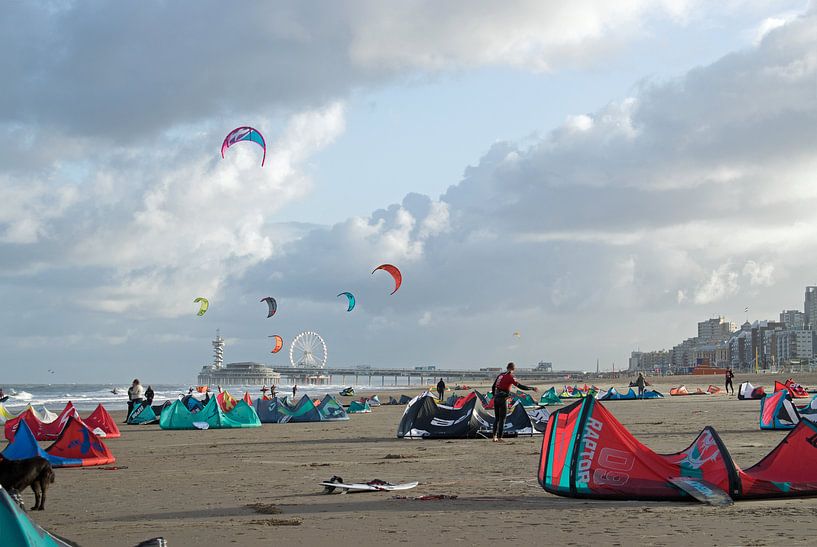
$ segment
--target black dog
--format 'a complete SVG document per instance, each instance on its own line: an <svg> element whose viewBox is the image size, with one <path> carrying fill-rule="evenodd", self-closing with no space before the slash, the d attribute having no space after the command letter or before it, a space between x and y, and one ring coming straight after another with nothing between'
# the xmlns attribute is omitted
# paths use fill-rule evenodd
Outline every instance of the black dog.
<svg viewBox="0 0 817 547"><path fill-rule="evenodd" d="M44 510L47 487L54 482L55 478L51 465L47 460L41 457L35 457L21 460L0 460L0 485L13 495L20 493L30 486L35 495L35 502L33 510Z"/></svg>

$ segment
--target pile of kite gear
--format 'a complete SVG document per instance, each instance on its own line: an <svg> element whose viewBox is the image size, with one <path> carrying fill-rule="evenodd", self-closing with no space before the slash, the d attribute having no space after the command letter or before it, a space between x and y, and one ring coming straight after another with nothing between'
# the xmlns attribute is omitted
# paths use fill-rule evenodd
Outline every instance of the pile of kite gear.
<svg viewBox="0 0 817 547"><path fill-rule="evenodd" d="M149 405L146 401L137 405L136 404L126 420L129 425L147 425L159 423L159 417L164 409L168 407L172 404L170 401L165 401L161 404L153 405Z"/></svg>
<svg viewBox="0 0 817 547"><path fill-rule="evenodd" d="M544 434L538 474L539 482L546 491L563 496L582 498L635 500L686 500L726 495L734 500L776 497L811 496L817 494L817 432L817 425L807 420L800 421L788 434L784 440L756 465L746 470L741 469L732 459L716 431L707 426L688 448L675 454L659 455L641 443L598 401L588 398L553 413Z"/></svg>
<svg viewBox="0 0 817 547"><path fill-rule="evenodd" d="M760 430L786 430L793 429L800 422L801 418L799 411L792 402L792 398L788 390L784 388L760 400Z"/></svg>
<svg viewBox="0 0 817 547"><path fill-rule="evenodd" d="M161 412L159 424L161 428L174 430L183 429L212 429L260 427L261 423L255 409L243 400L238 400L231 410L226 413L220 406L216 397L211 397L206 405L195 413L190 411L181 398L175 401Z"/></svg>
<svg viewBox="0 0 817 547"><path fill-rule="evenodd" d="M70 416L57 439L45 450L41 448L26 421L20 421L13 439L2 452L2 458L10 460L20 460L39 456L49 461L53 467L82 467L113 464L116 460L102 439L93 432L81 419Z"/></svg>
<svg viewBox="0 0 817 547"><path fill-rule="evenodd" d="M77 545L50 533L33 522L27 514L12 498L7 491L0 487L0 531L2 531L2 544L8 546L51 547L55 547Z"/></svg>
<svg viewBox="0 0 817 547"><path fill-rule="evenodd" d="M54 440L59 437L71 417L83 421L98 437L115 438L122 436L113 418L101 404L86 418L82 420L79 413L70 400L59 414L54 414L43 407L41 412L29 405L14 417L6 408L5 415L4 435L7 439L12 441L21 422L26 423L37 441L47 441Z"/></svg>
<svg viewBox="0 0 817 547"><path fill-rule="evenodd" d="M683 396L706 395L710 394L699 387L693 392L689 391L685 385L680 386L671 388L669 392L670 396Z"/></svg>
<svg viewBox="0 0 817 547"><path fill-rule="evenodd" d="M303 395L298 402L290 402L287 398L259 399L255 400L255 407L261 423L295 423L329 421L348 420L348 416L343 407L329 393L321 400L314 401L307 395Z"/></svg>
<svg viewBox="0 0 817 547"><path fill-rule="evenodd" d="M739 400L756 400L761 399L766 396L763 386L756 387L747 381L740 384L738 391L737 398Z"/></svg>
<svg viewBox="0 0 817 547"><path fill-rule="evenodd" d="M404 405L409 403L413 399L409 395L402 394L399 400L394 398L390 396L388 402L383 404L390 405ZM453 398L457 396L452 395Z"/></svg>
<svg viewBox="0 0 817 547"><path fill-rule="evenodd" d="M427 392L410 400L406 407L397 430L397 438L422 439L458 439L487 438L491 437L494 421L493 413L486 411L479 396L467 397L468 401L458 408L438 404L434 396ZM533 418L520 404L516 404L508 414L505 421L504 437L539 434L544 427L540 420L547 420L547 410L535 411ZM539 420L536 425L533 420Z"/></svg>
<svg viewBox="0 0 817 547"><path fill-rule="evenodd" d="M595 396L600 390L595 386L589 386L586 384L582 387L578 387L577 385L571 386L564 385L562 392L558 395L561 399L572 399L583 398L589 396Z"/></svg>
<svg viewBox="0 0 817 547"><path fill-rule="evenodd" d="M544 392L540 398L539 402L539 406L558 405L562 404L562 400L556 392L555 388L551 387L550 389Z"/></svg>
<svg viewBox="0 0 817 547"><path fill-rule="evenodd" d="M368 402L364 400L363 402L359 401L352 401L349 405L347 411L348 414L365 413L371 413L372 411L370 406Z"/></svg>
<svg viewBox="0 0 817 547"><path fill-rule="evenodd" d="M805 388L798 383L794 382L790 377L784 384L776 380L775 383L774 391L778 392L782 390L788 390L791 397L796 399L801 398L808 398L809 395Z"/></svg>
<svg viewBox="0 0 817 547"><path fill-rule="evenodd" d="M353 388L352 387L348 387L339 392L340 397L341 396L354 396L355 392Z"/></svg>

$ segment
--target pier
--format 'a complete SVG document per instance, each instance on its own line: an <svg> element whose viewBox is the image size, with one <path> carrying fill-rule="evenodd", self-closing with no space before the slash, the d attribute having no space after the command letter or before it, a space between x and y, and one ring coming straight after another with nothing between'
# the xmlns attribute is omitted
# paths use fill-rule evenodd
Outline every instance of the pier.
<svg viewBox="0 0 817 547"><path fill-rule="evenodd" d="M504 369L481 370L477 369L451 369L421 370L410 368L380 368L334 367L320 368L299 367L295 368L281 368L275 369L284 380L302 378L309 375L328 375L330 384L341 385L349 384L362 385L385 386L387 378L394 381L388 385L426 385L426 382L435 383L442 377L446 383L479 383L492 382ZM530 369L517 369L514 374L520 381L540 382L544 383L564 380L569 376L572 380L585 377L580 371L541 371Z"/></svg>

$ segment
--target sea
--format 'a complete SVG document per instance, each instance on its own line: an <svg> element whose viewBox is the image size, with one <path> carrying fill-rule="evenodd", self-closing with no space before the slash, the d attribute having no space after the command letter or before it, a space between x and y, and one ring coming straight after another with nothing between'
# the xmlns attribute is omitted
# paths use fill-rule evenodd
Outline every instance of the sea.
<svg viewBox="0 0 817 547"><path fill-rule="evenodd" d="M109 410L123 410L127 408L127 389L130 385L104 384L8 384L2 386L5 395L10 396L3 404L11 410L22 408L29 404L39 407L44 406L55 413L60 411L70 400L78 410L93 410L100 402ZM421 386L415 385L410 386L396 386L392 384L384 386L364 385L348 385L298 386L298 395L311 394L322 396L327 393L336 394L344 388L353 387L357 393L377 393L378 389L397 389L405 387L409 393L413 393ZM188 392L191 385L171 384L153 384L155 404L167 400L173 400ZM246 390L254 398L261 395L261 384L251 386L227 386L223 389L240 398ZM277 391L282 394L291 393L292 385L277 386Z"/></svg>

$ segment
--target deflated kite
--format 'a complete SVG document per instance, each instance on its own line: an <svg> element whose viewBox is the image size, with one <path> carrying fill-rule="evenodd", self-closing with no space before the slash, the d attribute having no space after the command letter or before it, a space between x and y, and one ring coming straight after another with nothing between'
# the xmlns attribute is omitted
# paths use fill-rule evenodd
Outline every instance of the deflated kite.
<svg viewBox="0 0 817 547"><path fill-rule="evenodd" d="M273 349L271 351L273 354L278 352L282 349L283 345L283 340L281 336L277 335L271 335L273 336L268 336L274 339L275 345Z"/></svg>
<svg viewBox="0 0 817 547"><path fill-rule="evenodd" d="M262 299L261 298L260 302L267 302L269 308L267 318L271 317L276 313L277 309L277 303L275 299L271 297L266 297Z"/></svg>
<svg viewBox="0 0 817 547"><path fill-rule="evenodd" d="M208 299L201 297L197 297L194 301L194 303L200 303L200 308L196 315L203 316L209 308L209 303Z"/></svg>
<svg viewBox="0 0 817 547"><path fill-rule="evenodd" d="M263 148L263 153L261 165L263 168L266 155L266 144L263 135L257 130L248 126L242 126L231 131L224 139L221 149L222 158L224 158L226 150L238 142L247 141L251 141L256 143Z"/></svg>
<svg viewBox="0 0 817 547"><path fill-rule="evenodd" d="M344 296L346 296L348 300L348 307L347 312L351 312L354 309L356 302L355 298L353 294L349 292L343 292L339 294L338 293L337 297Z"/></svg>
<svg viewBox="0 0 817 547"><path fill-rule="evenodd" d="M402 275L400 271L396 266L389 264L382 264L373 270L372 274L379 270L383 270L389 273L393 277L395 284L395 289L389 294L394 294L400 288L402 281Z"/></svg>

